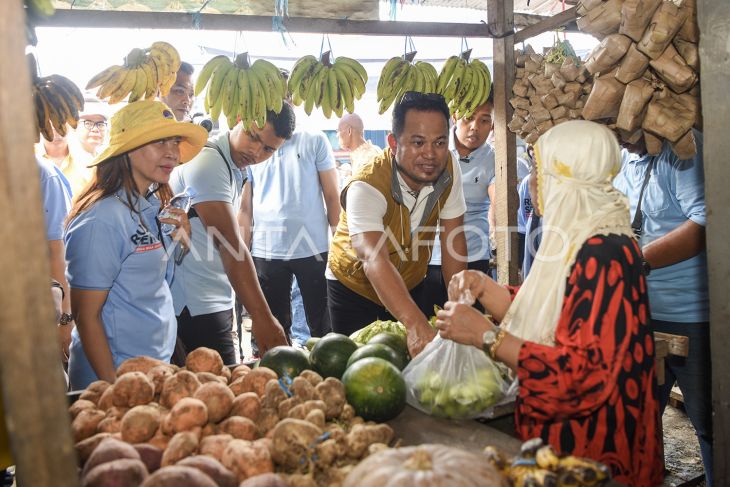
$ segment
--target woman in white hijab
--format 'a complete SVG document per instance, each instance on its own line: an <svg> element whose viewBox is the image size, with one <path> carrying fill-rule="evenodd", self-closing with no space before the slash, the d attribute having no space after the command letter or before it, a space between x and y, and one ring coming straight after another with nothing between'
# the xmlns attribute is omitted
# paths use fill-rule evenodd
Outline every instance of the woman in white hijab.
<svg viewBox="0 0 730 487"><path fill-rule="evenodd" d="M523 439L540 437L560 453L592 458L609 466L615 479L629 486L660 485L663 474L662 442L655 383L653 339L648 324L648 301L641 257L630 226L628 200L611 185L620 168L620 150L614 135L607 127L588 121L571 121L556 126L541 136L536 145L539 208L543 216L543 236L532 270L519 290L503 287L478 271L465 271L455 276L449 286L450 300L438 314L437 325L443 337L479 348L514 370L520 384L516 407L516 429ZM461 299L469 294L480 301L499 327Z"/></svg>

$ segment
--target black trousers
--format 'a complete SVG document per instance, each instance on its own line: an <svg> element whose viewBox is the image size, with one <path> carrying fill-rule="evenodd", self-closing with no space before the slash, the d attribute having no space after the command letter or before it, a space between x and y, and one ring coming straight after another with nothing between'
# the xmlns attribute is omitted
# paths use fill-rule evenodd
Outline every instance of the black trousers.
<svg viewBox="0 0 730 487"><path fill-rule="evenodd" d="M329 311L333 332L349 335L369 324L376 320L396 320L386 308L354 292L338 281L327 279L327 288ZM428 318L434 312L425 312L418 301L421 294L422 284L419 284L410 291L411 296Z"/></svg>
<svg viewBox="0 0 730 487"><path fill-rule="evenodd" d="M286 260L267 259L254 257L253 259L262 291L273 314L284 328L289 337L292 323L291 312L291 289L294 275L296 277L301 293L308 325L312 336L317 337L323 336L331 331L330 319L327 308L327 291L325 274L328 252L305 258Z"/></svg>
<svg viewBox="0 0 730 487"><path fill-rule="evenodd" d="M425 308L430 310L427 316L429 317L433 315L433 306L436 305L442 308L448 299L447 286L444 282L441 266L429 265L420 298L421 304L421 308ZM481 260L467 263L467 268L471 270L480 270L489 276L489 260ZM480 303L476 303L475 307L483 312L483 308Z"/></svg>
<svg viewBox="0 0 730 487"><path fill-rule="evenodd" d="M236 364L235 349L232 335L233 315L233 309L203 315L191 316L186 306L177 318L179 340L182 341L186 353L200 347L206 347L219 351L225 365Z"/></svg>

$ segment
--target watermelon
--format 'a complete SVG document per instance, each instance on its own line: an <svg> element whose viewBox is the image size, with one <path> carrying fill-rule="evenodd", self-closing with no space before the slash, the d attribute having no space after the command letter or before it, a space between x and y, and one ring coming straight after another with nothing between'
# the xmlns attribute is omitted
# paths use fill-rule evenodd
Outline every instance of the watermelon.
<svg viewBox="0 0 730 487"><path fill-rule="evenodd" d="M378 357L386 360L394 364L399 370L403 370L407 362L403 359L402 355L389 346L381 343L371 343L362 346L352 354L347 364L348 368L355 362L367 357Z"/></svg>
<svg viewBox="0 0 730 487"><path fill-rule="evenodd" d="M347 364L350 357L353 353L358 348L357 344L348 337L344 335L335 333L330 333L320 339L314 346L310 353L310 360L313 367L322 377L333 377L340 379L347 368Z"/></svg>
<svg viewBox="0 0 730 487"><path fill-rule="evenodd" d="M305 348L310 351L312 350L314 346L320 339L320 337L310 337L305 343Z"/></svg>
<svg viewBox="0 0 730 487"><path fill-rule="evenodd" d="M279 377L286 377L293 378L297 376L305 369L311 369L311 365L307 356L303 351L291 346L277 346L267 351L261 359L258 365L263 367L267 367L275 371Z"/></svg>
<svg viewBox="0 0 730 487"><path fill-rule="evenodd" d="M350 366L343 375L342 380L345 387L347 402L352 405L358 415L369 421L383 422L394 418L404 410L406 403L406 384L397 367L386 360L376 357L368 357L357 361Z"/></svg>
<svg viewBox="0 0 730 487"><path fill-rule="evenodd" d="M389 346L398 353L399 353L406 364L410 361L410 356L408 351L406 338L396 334L387 332L376 335L368 341L368 344L383 344Z"/></svg>

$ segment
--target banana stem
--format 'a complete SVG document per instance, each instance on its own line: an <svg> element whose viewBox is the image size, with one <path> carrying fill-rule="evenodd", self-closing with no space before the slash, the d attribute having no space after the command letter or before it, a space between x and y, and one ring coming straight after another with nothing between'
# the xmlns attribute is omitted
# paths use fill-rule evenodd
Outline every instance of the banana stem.
<svg viewBox="0 0 730 487"><path fill-rule="evenodd" d="M471 52L472 54L472 50L471 48L462 52L460 55L461 58L468 62L470 58Z"/></svg>
<svg viewBox="0 0 730 487"><path fill-rule="evenodd" d="M326 51L321 55L320 62L325 66L330 67L332 66L331 57L331 51Z"/></svg>
<svg viewBox="0 0 730 487"><path fill-rule="evenodd" d="M403 55L404 60L409 61L407 62L412 63L416 56L417 52L418 51L412 51Z"/></svg>
<svg viewBox="0 0 730 487"><path fill-rule="evenodd" d="M234 63L238 68L243 69L249 69L250 67L250 58L247 51L243 53L239 54L235 57Z"/></svg>

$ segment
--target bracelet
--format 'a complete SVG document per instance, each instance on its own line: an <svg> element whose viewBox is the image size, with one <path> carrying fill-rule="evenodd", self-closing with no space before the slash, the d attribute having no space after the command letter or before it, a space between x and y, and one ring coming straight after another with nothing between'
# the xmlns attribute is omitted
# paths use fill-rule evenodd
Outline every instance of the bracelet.
<svg viewBox="0 0 730 487"><path fill-rule="evenodd" d="M65 298L65 291L61 283L54 279L51 279L51 287L60 289L62 294L62 300L66 299Z"/></svg>
<svg viewBox="0 0 730 487"><path fill-rule="evenodd" d="M493 360L497 360L496 355L497 350L501 344L508 332L504 329L500 329L496 336L494 341L489 349L489 355Z"/></svg>

